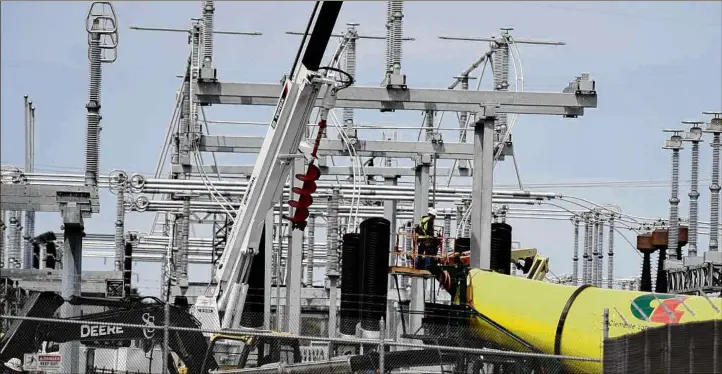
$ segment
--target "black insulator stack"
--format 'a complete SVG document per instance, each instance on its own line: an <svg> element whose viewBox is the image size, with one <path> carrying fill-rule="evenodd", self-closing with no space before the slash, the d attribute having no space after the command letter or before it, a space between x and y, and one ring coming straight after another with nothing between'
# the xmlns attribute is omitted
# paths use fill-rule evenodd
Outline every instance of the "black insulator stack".
<svg viewBox="0 0 722 374"><path fill-rule="evenodd" d="M491 231L491 251L490 266L491 270L497 272L509 275L511 271L512 230L512 227L505 223L493 223Z"/></svg>
<svg viewBox="0 0 722 374"><path fill-rule="evenodd" d="M454 242L454 252L457 253L462 253L468 251L470 251L471 245L471 243L470 238L466 237L459 237L461 238L456 238Z"/></svg>
<svg viewBox="0 0 722 374"><path fill-rule="evenodd" d="M361 327L368 331L379 331L379 321L385 314L388 289L388 265L391 231L390 221L381 217L375 217L364 220L360 225L360 251L359 264L361 264L361 272L358 282L361 288L360 292L361 314Z"/></svg>
<svg viewBox="0 0 722 374"><path fill-rule="evenodd" d="M651 252L643 252L643 260L641 276L640 285L639 291L646 292L652 292L651 264Z"/></svg>
<svg viewBox="0 0 722 374"><path fill-rule="evenodd" d="M655 293L667 293L668 291L667 273L664 264L667 258L667 247L660 247L658 253L658 259L655 289ZM651 262L650 267L651 269Z"/></svg>
<svg viewBox="0 0 722 374"><path fill-rule="evenodd" d="M264 316L264 307L265 299L264 295L265 261L265 240L266 230L265 227L262 231L257 253L252 260L251 269L248 280L248 289L240 323L242 327L251 328L258 328L263 326Z"/></svg>
<svg viewBox="0 0 722 374"><path fill-rule="evenodd" d="M356 331L356 326L360 319L360 312L359 301L360 287L358 281L362 264L358 262L360 243L360 235L356 233L348 233L343 235L342 250L341 294L340 317L340 333L348 335L355 335Z"/></svg>

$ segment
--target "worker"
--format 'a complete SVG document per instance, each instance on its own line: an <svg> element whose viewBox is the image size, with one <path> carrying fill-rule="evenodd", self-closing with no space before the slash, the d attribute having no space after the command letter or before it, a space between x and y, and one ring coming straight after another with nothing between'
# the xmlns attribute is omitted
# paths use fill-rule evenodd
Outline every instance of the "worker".
<svg viewBox="0 0 722 374"><path fill-rule="evenodd" d="M434 256L438 254L438 248L437 239L434 232L434 222L437 212L435 208L429 206L428 214L422 217L419 223L415 228L418 242L418 255L416 259L416 264L415 268L421 270L426 270L432 262L432 257L424 257L424 255L430 256Z"/></svg>
<svg viewBox="0 0 722 374"><path fill-rule="evenodd" d="M22 362L19 358L13 358L4 363L4 365L2 373L11 374L18 374L23 373Z"/></svg>

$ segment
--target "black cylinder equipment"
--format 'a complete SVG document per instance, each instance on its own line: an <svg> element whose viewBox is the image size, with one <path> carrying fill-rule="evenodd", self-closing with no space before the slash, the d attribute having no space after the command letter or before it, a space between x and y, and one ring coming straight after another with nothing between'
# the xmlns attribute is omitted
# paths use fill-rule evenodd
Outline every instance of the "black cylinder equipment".
<svg viewBox="0 0 722 374"><path fill-rule="evenodd" d="M358 260L359 256L360 235L356 233L348 233L343 235L342 250L341 294L340 317L340 333L348 335L355 335L356 330L356 326L360 319L360 310L358 301L360 292L358 279L362 265Z"/></svg>
<svg viewBox="0 0 722 374"><path fill-rule="evenodd" d="M511 268L512 230L512 227L505 223L493 223L491 231L491 251L490 266L491 270L497 272L505 274L510 274Z"/></svg>
<svg viewBox="0 0 722 374"><path fill-rule="evenodd" d="M454 242L454 252L457 253L462 253L468 251L470 251L471 243L470 238L466 237L459 237L461 238L456 238Z"/></svg>
<svg viewBox="0 0 722 374"><path fill-rule="evenodd" d="M248 280L248 289L244 306L241 318L240 325L247 328L259 328L263 326L264 318L264 305L266 301L264 295L265 261L265 251L270 249L265 249L265 243L266 229L264 228L262 232L258 247L258 252L253 258L250 272Z"/></svg>
<svg viewBox="0 0 722 374"><path fill-rule="evenodd" d="M379 331L379 321L385 314L388 289L388 270L391 228L390 221L381 217L373 217L365 220L360 224L360 250L359 264L361 264L361 272L358 282L361 288L360 292L361 316L361 326L364 330L373 331Z"/></svg>

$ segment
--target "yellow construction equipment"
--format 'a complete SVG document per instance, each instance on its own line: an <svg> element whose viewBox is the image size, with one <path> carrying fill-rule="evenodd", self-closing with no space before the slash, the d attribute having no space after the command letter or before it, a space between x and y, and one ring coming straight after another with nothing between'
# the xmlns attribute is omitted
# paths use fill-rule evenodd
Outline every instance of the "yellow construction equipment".
<svg viewBox="0 0 722 374"><path fill-rule="evenodd" d="M683 323L712 320L722 320L722 299L699 296L672 295L598 288L586 285L578 287L541 282L477 269L469 269L467 300L475 310L544 353L569 356L576 356L602 359L604 321L603 320L604 308L609 310L609 327L608 336L612 338L638 332L644 329L671 323ZM525 351L524 347L478 317L474 317L472 322L479 336L512 350ZM565 361L564 365L571 373L602 373L602 362Z"/></svg>
<svg viewBox="0 0 722 374"><path fill-rule="evenodd" d="M513 249L511 252L511 262L530 279L541 281L545 280L546 275L549 271L548 267L549 259L538 255L536 248L524 248L522 249Z"/></svg>

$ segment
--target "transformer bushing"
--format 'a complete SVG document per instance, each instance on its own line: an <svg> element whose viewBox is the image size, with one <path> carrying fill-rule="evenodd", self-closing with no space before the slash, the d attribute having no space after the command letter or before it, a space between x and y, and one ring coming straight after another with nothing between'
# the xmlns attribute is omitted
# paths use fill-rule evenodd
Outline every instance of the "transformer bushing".
<svg viewBox="0 0 722 374"><path fill-rule="evenodd" d="M609 218L608 225L609 230L608 247L608 261L607 288L611 289L613 288L614 270L614 245L615 223L615 215L611 214Z"/></svg>
<svg viewBox="0 0 722 374"><path fill-rule="evenodd" d="M449 250L450 252L452 248L451 231L451 214L444 214L444 221L443 219L444 225L444 250L448 252Z"/></svg>
<svg viewBox="0 0 722 374"><path fill-rule="evenodd" d="M382 85L391 88L406 88L406 77L401 73L402 55L403 27L403 0L387 0L386 42L385 78Z"/></svg>
<svg viewBox="0 0 722 374"><path fill-rule="evenodd" d="M115 250L114 269L117 271L122 271L123 267L125 251L124 224L125 212L125 202L126 190L128 190L130 186L130 182L127 174L123 171L113 170L109 175L109 186L110 192L116 194L116 209L115 232L114 240L115 246Z"/></svg>
<svg viewBox="0 0 722 374"><path fill-rule="evenodd" d="M585 213L583 216L584 226L584 233L582 263L582 284L589 284L590 278L589 270L590 260L590 253L591 224L589 214Z"/></svg>
<svg viewBox="0 0 722 374"><path fill-rule="evenodd" d="M596 273L597 271L596 277L597 281L596 286L601 288L603 281L603 263L604 257L603 253L604 239L604 221L600 213L597 218L598 226L597 236L598 234L597 243Z"/></svg>
<svg viewBox="0 0 722 374"><path fill-rule="evenodd" d="M9 232L8 235L8 268L22 268L23 262L21 255L21 237L22 227L20 221L20 219L22 212L14 211L10 211L8 221Z"/></svg>
<svg viewBox="0 0 722 374"><path fill-rule="evenodd" d="M97 187L97 180L99 172L100 126L100 120L102 73L102 63L113 63L117 58L118 33L117 18L113 8L110 2L93 2L86 18L86 30L88 34L88 57L90 65L89 78L89 84L86 123L86 150L85 171L86 185Z"/></svg>
<svg viewBox="0 0 722 374"><path fill-rule="evenodd" d="M690 125L689 131L685 133L684 141L692 142L691 157L691 162L690 191L688 195L690 199L689 206L689 235L688 240L689 244L688 251L689 256L697 256L698 200L700 195L698 191L699 177L699 145L702 140L702 129L701 125L705 123L701 121L684 121L681 123Z"/></svg>
<svg viewBox="0 0 722 374"><path fill-rule="evenodd" d="M710 227L709 252L717 252L719 249L718 235L719 231L719 207L720 179L719 173L720 169L720 146L722 146L720 142L720 134L722 134L722 113L716 112L704 112L704 114L709 114L714 116L703 132L713 134L713 140L710 144L713 150L710 190L711 194L710 201Z"/></svg>
<svg viewBox="0 0 722 374"><path fill-rule="evenodd" d="M579 216L575 215L571 218L574 226L574 240L573 249L574 247L573 258L572 283L575 285L578 285L579 277L579 270L578 265L579 259L578 255L579 249L579 224L580 220Z"/></svg>
<svg viewBox="0 0 722 374"><path fill-rule="evenodd" d="M346 46L344 60L344 69L350 76L355 77L356 75L356 49L359 36L356 26L360 25L357 23L347 23L348 28L344 37L348 39ZM347 129L347 131L352 130L354 119L354 108L342 108L342 118L343 124Z"/></svg>
<svg viewBox="0 0 722 374"><path fill-rule="evenodd" d="M502 28L501 37L492 42L492 50L494 53L492 59L494 90L497 91L507 92L509 88L509 47L509 41L511 28ZM504 144L504 140L508 127L508 117L506 113L498 113L497 116L495 130L495 156L499 159L504 159L500 151Z"/></svg>
<svg viewBox="0 0 722 374"><path fill-rule="evenodd" d="M592 217L592 229L590 242L591 246L589 264L590 268L590 280L591 284L596 286L598 282L598 274L597 270L598 264L598 244L600 227L599 224L599 214L595 212Z"/></svg>
<svg viewBox="0 0 722 374"><path fill-rule="evenodd" d="M205 0L202 4L202 26L201 30L202 48L202 61L199 75L199 79L206 81L216 81L216 70L213 65L214 19L214 10L215 12L214 1Z"/></svg>
<svg viewBox="0 0 722 374"><path fill-rule="evenodd" d="M676 249L678 246L679 225L678 210L679 200L678 196L679 190L679 157L680 152L683 148L683 139L681 135L682 130L662 130L673 134L665 143L664 149L672 150L671 177L671 195L669 200L670 206L668 237L668 246L670 253L670 257L673 257L672 253L676 253Z"/></svg>

